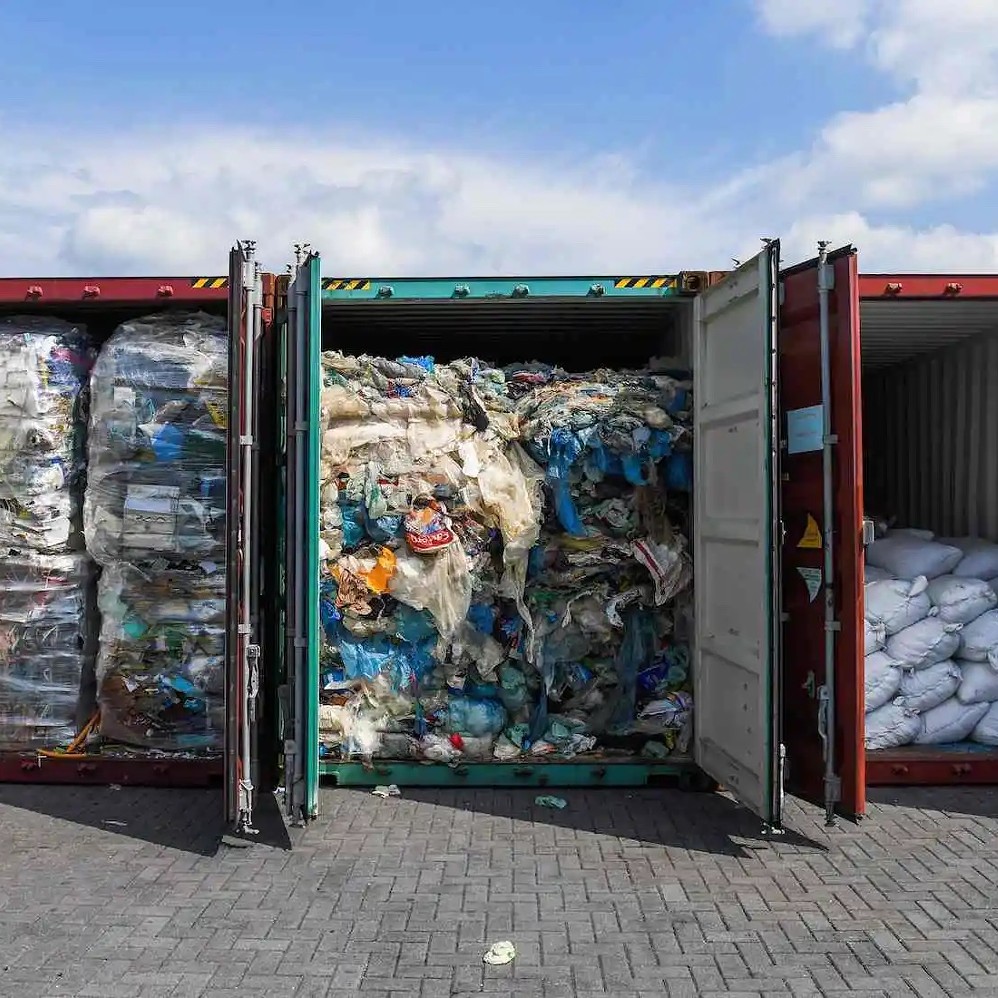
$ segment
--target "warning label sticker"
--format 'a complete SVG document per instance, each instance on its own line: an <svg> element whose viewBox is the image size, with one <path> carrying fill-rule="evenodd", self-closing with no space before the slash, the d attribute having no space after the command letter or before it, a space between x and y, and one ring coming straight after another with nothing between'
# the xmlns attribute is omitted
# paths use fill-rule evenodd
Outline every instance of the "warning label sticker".
<svg viewBox="0 0 998 998"><path fill-rule="evenodd" d="M823 578L821 569L804 567L797 567L797 571L800 575L806 584L809 596L809 602L813 603L821 587Z"/></svg>
<svg viewBox="0 0 998 998"><path fill-rule="evenodd" d="M807 515L807 524L802 537L797 546L802 549L821 549L823 545L823 541L821 531L817 522L811 514Z"/></svg>

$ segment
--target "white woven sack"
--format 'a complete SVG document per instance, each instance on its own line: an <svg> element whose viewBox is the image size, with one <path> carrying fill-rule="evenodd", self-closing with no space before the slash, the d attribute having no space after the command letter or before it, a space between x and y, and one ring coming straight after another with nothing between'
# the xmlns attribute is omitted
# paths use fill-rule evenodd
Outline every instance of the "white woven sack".
<svg viewBox="0 0 998 998"><path fill-rule="evenodd" d="M922 669L939 662L952 658L960 646L960 632L963 625L946 623L935 617L928 617L888 638L885 651L905 669Z"/></svg>
<svg viewBox="0 0 998 998"><path fill-rule="evenodd" d="M957 548L963 552L963 557L952 573L956 576L983 579L998 576L998 544L979 538L966 537L962 538L947 538L944 543Z"/></svg>
<svg viewBox="0 0 998 998"><path fill-rule="evenodd" d="M962 630L959 657L971 661L993 661L998 665L998 609L989 611L967 624Z"/></svg>
<svg viewBox="0 0 998 998"><path fill-rule="evenodd" d="M888 636L893 635L929 616L932 610L932 604L927 591L929 586L928 581L923 575L912 581L897 579L871 583L865 586L865 617L871 621L883 623Z"/></svg>
<svg viewBox="0 0 998 998"><path fill-rule="evenodd" d="M889 530L887 536L895 536L897 535L913 537L920 540L927 541L932 541L935 537L934 531L918 528L904 527L902 528L896 528Z"/></svg>
<svg viewBox="0 0 998 998"><path fill-rule="evenodd" d="M895 532L869 546L866 553L867 563L889 571L898 578L913 579L921 575L931 579L951 572L962 559L964 553L958 548L923 540L913 536Z"/></svg>
<svg viewBox="0 0 998 998"><path fill-rule="evenodd" d="M920 715L921 727L914 740L915 744L946 744L965 741L989 709L989 704L964 705L954 697Z"/></svg>
<svg viewBox="0 0 998 998"><path fill-rule="evenodd" d="M902 680L902 671L894 660L882 652L876 652L864 659L865 710L867 714L892 700L899 690Z"/></svg>
<svg viewBox="0 0 998 998"><path fill-rule="evenodd" d="M911 743L920 731L920 722L918 713L896 703L889 703L865 715L865 747L870 750L894 748Z"/></svg>
<svg viewBox="0 0 998 998"><path fill-rule="evenodd" d="M998 669L988 662L972 661L964 661L959 663L962 675L960 684L956 694L960 702L966 705L981 703L989 703L998 701Z"/></svg>
<svg viewBox="0 0 998 998"><path fill-rule="evenodd" d="M998 606L998 597L987 582L979 579L961 578L950 574L933 580L928 585L927 595L938 612L940 619L950 623L969 623L988 611Z"/></svg>
<svg viewBox="0 0 998 998"><path fill-rule="evenodd" d="M886 631L882 623L872 623L868 620L864 619L864 655L870 655L882 649L886 641Z"/></svg>
<svg viewBox="0 0 998 998"><path fill-rule="evenodd" d="M896 701L900 704L918 712L928 711L956 694L961 682L963 674L959 666L951 660L932 665L922 670L909 670L903 671Z"/></svg>
<svg viewBox="0 0 998 998"><path fill-rule="evenodd" d="M889 571L870 565L864 565L864 581L867 585L871 583L895 578Z"/></svg>
<svg viewBox="0 0 998 998"><path fill-rule="evenodd" d="M998 746L998 703L994 703L980 720L971 734L971 740L978 743L991 746Z"/></svg>

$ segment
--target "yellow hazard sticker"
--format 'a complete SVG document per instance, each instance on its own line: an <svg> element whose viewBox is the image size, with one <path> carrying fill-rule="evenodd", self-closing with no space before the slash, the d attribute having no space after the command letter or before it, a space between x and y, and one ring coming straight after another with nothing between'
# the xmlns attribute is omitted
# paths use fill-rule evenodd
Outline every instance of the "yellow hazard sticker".
<svg viewBox="0 0 998 998"><path fill-rule="evenodd" d="M823 541L821 531L814 517L808 513L806 527L802 537L797 546L802 549L821 549L823 545Z"/></svg>

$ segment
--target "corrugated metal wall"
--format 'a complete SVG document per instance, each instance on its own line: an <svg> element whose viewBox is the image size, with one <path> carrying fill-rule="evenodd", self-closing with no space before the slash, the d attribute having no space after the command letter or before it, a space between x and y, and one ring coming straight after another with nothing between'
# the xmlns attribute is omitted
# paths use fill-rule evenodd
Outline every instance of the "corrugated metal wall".
<svg viewBox="0 0 998 998"><path fill-rule="evenodd" d="M923 357L864 377L865 499L867 513L898 517L898 524L931 529L944 536L976 535L998 540L998 329Z"/></svg>

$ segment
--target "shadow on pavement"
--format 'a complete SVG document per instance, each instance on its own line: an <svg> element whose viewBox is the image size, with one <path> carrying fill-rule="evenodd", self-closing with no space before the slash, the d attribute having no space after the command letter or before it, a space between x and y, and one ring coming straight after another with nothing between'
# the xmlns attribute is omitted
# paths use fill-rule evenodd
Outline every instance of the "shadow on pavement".
<svg viewBox="0 0 998 998"><path fill-rule="evenodd" d="M728 796L720 793L690 793L667 789L599 790L545 789L439 789L402 787L402 799L467 812L616 837L640 844L667 846L720 855L742 856L773 841L758 818L737 804ZM826 851L827 844L788 828L775 841L783 845ZM536 798L548 795L566 800L563 811L536 804ZM332 793L371 795L369 790L341 790Z"/></svg>
<svg viewBox="0 0 998 998"><path fill-rule="evenodd" d="M923 787L899 787L872 787L867 790L867 804L877 807L897 807L927 812L937 812L949 816L962 816L998 819L998 787L991 786Z"/></svg>
<svg viewBox="0 0 998 998"><path fill-rule="evenodd" d="M8 807L43 815L130 839L204 856L214 855L218 851L224 832L222 791L218 790L127 788L117 789L99 786L19 785L0 785L0 807ZM259 834L253 837L252 843L280 849L290 849L291 845L279 808L272 794L266 793L260 795L256 816Z"/></svg>

